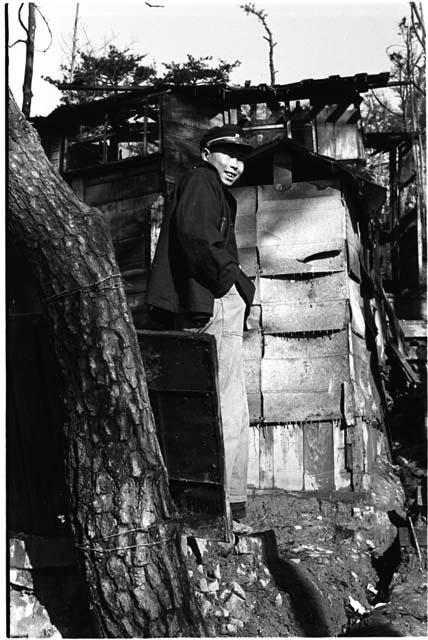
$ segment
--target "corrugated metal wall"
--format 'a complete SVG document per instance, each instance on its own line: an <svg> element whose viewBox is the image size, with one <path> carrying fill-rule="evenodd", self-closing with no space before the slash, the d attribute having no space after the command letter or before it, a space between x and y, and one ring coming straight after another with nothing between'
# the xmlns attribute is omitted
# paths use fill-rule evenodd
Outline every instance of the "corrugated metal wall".
<svg viewBox="0 0 428 640"><path fill-rule="evenodd" d="M238 204L236 231L242 266L255 280L257 291L244 342L244 354L251 419L249 485L258 488L281 488L293 490L336 489L351 486L350 464L345 458L346 440L345 405L351 408L346 417L349 426L359 416L368 421L381 419L380 402L370 365L370 355L365 342L366 321L363 313L364 301L360 293L359 274L359 234L338 188L329 187L322 189L308 183L298 183L283 192L269 185L234 189ZM366 446L365 460L372 455Z"/></svg>

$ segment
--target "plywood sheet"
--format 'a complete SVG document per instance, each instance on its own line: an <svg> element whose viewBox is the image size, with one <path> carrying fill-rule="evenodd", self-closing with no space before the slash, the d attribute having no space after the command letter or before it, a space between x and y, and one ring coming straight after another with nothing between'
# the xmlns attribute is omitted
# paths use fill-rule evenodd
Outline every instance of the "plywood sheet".
<svg viewBox="0 0 428 640"><path fill-rule="evenodd" d="M349 318L349 314L347 301L337 301L313 303L300 303L282 304L266 303L263 306L263 329L265 333L296 333L335 330L343 329L347 324Z"/></svg>
<svg viewBox="0 0 428 640"><path fill-rule="evenodd" d="M304 491L319 490L334 490L333 436L332 428L332 421L321 422L305 423L303 426L303 436L304 442L303 446L304 454Z"/></svg>
<svg viewBox="0 0 428 640"><path fill-rule="evenodd" d="M267 335L264 336L264 358L269 359L300 358L344 357L349 355L348 334L347 330L343 330L337 332L315 336L294 337Z"/></svg>
<svg viewBox="0 0 428 640"><path fill-rule="evenodd" d="M260 476L259 478L260 470L259 461L260 457L259 448L259 439L260 427L255 426L251 426L249 430L249 443L248 466L247 482L248 488L253 488L257 489L260 488Z"/></svg>
<svg viewBox="0 0 428 640"><path fill-rule="evenodd" d="M236 188L231 189L232 192L237 202L237 219L243 217L255 217L257 209L257 187L253 186L248 187L244 187Z"/></svg>
<svg viewBox="0 0 428 640"><path fill-rule="evenodd" d="M330 389L328 392L284 392L263 392L263 411L265 420L271 422L286 422L295 421L337 419L341 418L341 405L342 391L340 387Z"/></svg>
<svg viewBox="0 0 428 640"><path fill-rule="evenodd" d="M263 358L261 366L262 392L276 392L280 391L295 392L328 392L332 388L336 388L349 379L349 365L348 354L340 356L313 358L271 359Z"/></svg>
<svg viewBox="0 0 428 640"><path fill-rule="evenodd" d="M264 425L260 427L259 448L260 480L260 488L265 489L274 488L274 477L273 473L274 465L274 425Z"/></svg>
<svg viewBox="0 0 428 640"><path fill-rule="evenodd" d="M332 237L329 241L321 243L281 244L259 245L259 250L260 273L267 276L320 273L329 273L341 271L346 268L346 257L343 240Z"/></svg>
<svg viewBox="0 0 428 640"><path fill-rule="evenodd" d="M295 424L276 425L274 429L274 484L275 488L291 491L299 491L303 490L303 429L300 424L294 423Z"/></svg>
<svg viewBox="0 0 428 640"><path fill-rule="evenodd" d="M243 335L243 360L257 358L261 359L263 344L263 337L261 333L254 329L250 331L245 331Z"/></svg>
<svg viewBox="0 0 428 640"><path fill-rule="evenodd" d="M260 299L262 303L271 302L277 303L282 302L290 303L295 301L298 302L316 302L328 300L340 300L348 298L347 289L347 277L345 272L333 273L326 275L315 275L297 279L281 277L271 278L260 276Z"/></svg>

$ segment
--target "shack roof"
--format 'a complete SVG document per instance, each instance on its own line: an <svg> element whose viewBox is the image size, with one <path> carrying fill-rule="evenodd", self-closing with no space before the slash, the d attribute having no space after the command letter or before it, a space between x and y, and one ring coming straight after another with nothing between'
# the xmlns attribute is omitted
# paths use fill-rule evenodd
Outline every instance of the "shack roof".
<svg viewBox="0 0 428 640"><path fill-rule="evenodd" d="M338 180L349 188L354 197L364 205L361 209L370 217L375 217L380 214L380 210L386 199L387 190L371 180L367 172L361 167L354 163L336 160L309 150L295 142L283 134L266 143L259 146L246 158L246 174L259 175L269 159L273 159L274 154L279 151L287 151L292 158L293 166L298 172L300 167L309 175L322 175L324 179Z"/></svg>
<svg viewBox="0 0 428 640"><path fill-rule="evenodd" d="M310 99L313 104L331 104L345 100L359 102L360 94L376 88L384 87L388 84L389 72L376 74L359 73L353 76L342 77L336 74L323 79L306 79L290 84L270 86L266 84L254 86L233 86L224 84L206 85L172 85L162 84L138 87L108 87L114 95L78 105L63 105L58 107L47 116L34 118L33 122L37 128L48 124L58 128L79 123L96 125L102 122L105 113L136 106L143 100L154 98L158 95L172 92L203 102L218 102L220 108L228 108L244 104L252 104L273 101L286 101ZM85 90L77 85L62 85L62 89Z"/></svg>

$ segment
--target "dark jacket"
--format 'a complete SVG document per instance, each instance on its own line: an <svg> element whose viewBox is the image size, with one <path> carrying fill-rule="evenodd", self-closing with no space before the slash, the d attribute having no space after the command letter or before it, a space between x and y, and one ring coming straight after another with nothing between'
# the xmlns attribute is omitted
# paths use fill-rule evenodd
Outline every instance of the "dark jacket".
<svg viewBox="0 0 428 640"><path fill-rule="evenodd" d="M234 283L246 303L248 313L254 294L254 285L240 268L234 229L236 213L236 200L223 185L216 169L208 163L202 162L182 177L176 188L173 202L164 219L158 241L148 286L147 302L150 306L175 313L191 313L212 315L214 298L222 297Z"/></svg>

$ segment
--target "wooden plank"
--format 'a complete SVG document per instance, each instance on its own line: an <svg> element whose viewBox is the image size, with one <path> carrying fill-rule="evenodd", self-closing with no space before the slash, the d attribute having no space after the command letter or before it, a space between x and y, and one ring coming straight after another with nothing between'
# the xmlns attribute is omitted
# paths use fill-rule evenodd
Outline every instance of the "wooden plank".
<svg viewBox="0 0 428 640"><path fill-rule="evenodd" d="M346 489L350 489L351 477L350 473L346 468L346 442L345 437L346 433L345 428L342 428L342 422L339 420L333 422L333 451L334 479L334 486L335 490Z"/></svg>
<svg viewBox="0 0 428 640"><path fill-rule="evenodd" d="M260 391L256 392L258 393L252 392L247 392L247 398L249 411L250 423L254 424L259 423L262 419L262 404L261 400L262 400Z"/></svg>
<svg viewBox="0 0 428 640"><path fill-rule="evenodd" d="M364 314L363 300L360 291L360 284L349 278L348 281L348 287L351 316L351 322L352 330L359 335L364 338L366 334L366 324Z"/></svg>
<svg viewBox="0 0 428 640"><path fill-rule="evenodd" d="M113 244L117 262L121 271L127 271L133 269L147 268L149 258L147 250L147 237L144 235L139 235L132 238L118 241Z"/></svg>
<svg viewBox="0 0 428 640"><path fill-rule="evenodd" d="M148 232L148 227L153 207L160 207L163 203L163 198L161 194L154 193L146 195L120 200L99 205L98 208L105 213L109 223L113 241L117 241L132 237L140 233Z"/></svg>
<svg viewBox="0 0 428 640"><path fill-rule="evenodd" d="M324 335L298 337L294 337L264 335L264 358L274 359L293 358L300 358L341 357L349 355L348 337L347 330L335 332Z"/></svg>
<svg viewBox="0 0 428 640"><path fill-rule="evenodd" d="M338 387L330 389L328 392L321 392L317 393L313 392L308 393L304 392L263 392L263 415L265 420L269 422L287 422L310 420L340 419L342 415L341 409L342 389Z"/></svg>
<svg viewBox="0 0 428 640"><path fill-rule="evenodd" d="M320 331L339 330L345 328L349 319L349 314L347 301L332 301L330 302L308 303L301 303L297 302L290 304L283 304L265 303L263 306L263 329L265 333L296 333Z"/></svg>
<svg viewBox="0 0 428 640"><path fill-rule="evenodd" d="M315 243L263 245L258 246L259 255L260 273L267 276L320 273L329 273L343 271L346 265L346 256L344 250L344 244L342 239L332 238L328 242L320 243Z"/></svg>
<svg viewBox="0 0 428 640"><path fill-rule="evenodd" d="M273 434L274 425L264 425L260 427L259 448L260 482L260 489L274 488L274 478L273 474L274 464L274 449L273 445L274 441Z"/></svg>
<svg viewBox="0 0 428 640"><path fill-rule="evenodd" d="M85 202L89 205L96 206L117 200L123 200L145 195L152 193L159 193L161 189L161 176L159 168L143 171L141 170L137 173L123 176L123 169L112 175L111 180L107 182L99 181L90 185L89 181L85 183Z"/></svg>
<svg viewBox="0 0 428 640"><path fill-rule="evenodd" d="M330 490L334 489L333 437L331 421L307 423L303 424L304 478L304 491L319 490Z"/></svg>
<svg viewBox="0 0 428 640"><path fill-rule="evenodd" d="M256 218L249 216L241 216L236 219L235 228L237 245L238 249L250 247L256 247L257 241Z"/></svg>
<svg viewBox="0 0 428 640"><path fill-rule="evenodd" d="M258 186L258 197L259 207L262 202L265 208L269 207L269 202L281 200L287 201L287 208L299 208L299 202L304 198L308 198L316 200L321 199L329 199L336 200L341 197L339 184L336 189L332 183L327 186L323 183L318 185L314 182L296 182L288 189L280 193L271 185L264 185Z"/></svg>
<svg viewBox="0 0 428 640"><path fill-rule="evenodd" d="M291 491L299 491L303 490L303 430L301 425L296 423L292 424L278 425L274 427L274 484L275 488Z"/></svg>
<svg viewBox="0 0 428 640"><path fill-rule="evenodd" d="M280 391L295 392L328 392L330 388L338 387L344 382L349 380L349 367L348 354L340 356L313 358L268 359L264 356L261 365L262 392L276 392Z"/></svg>
<svg viewBox="0 0 428 640"><path fill-rule="evenodd" d="M336 300L347 299L348 295L347 290L347 279L345 271L326 275L316 275L298 279L281 277L271 278L260 276L260 299L262 303L271 302L280 302L305 301L316 302L328 300Z"/></svg>
<svg viewBox="0 0 428 640"><path fill-rule="evenodd" d="M260 426L251 426L249 430L249 446L248 465L247 484L248 488L252 488L256 489L260 488L260 465L259 461L260 457L259 448Z"/></svg>

